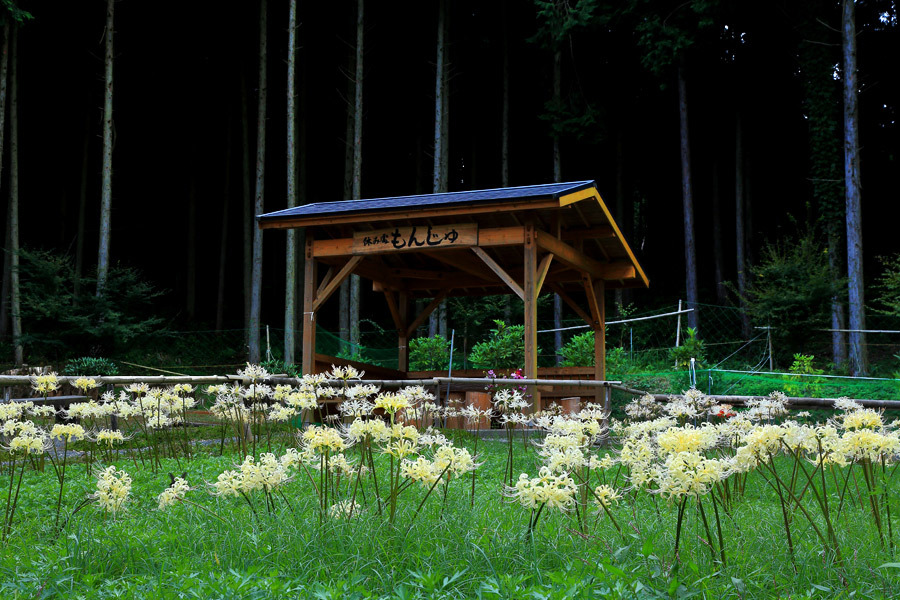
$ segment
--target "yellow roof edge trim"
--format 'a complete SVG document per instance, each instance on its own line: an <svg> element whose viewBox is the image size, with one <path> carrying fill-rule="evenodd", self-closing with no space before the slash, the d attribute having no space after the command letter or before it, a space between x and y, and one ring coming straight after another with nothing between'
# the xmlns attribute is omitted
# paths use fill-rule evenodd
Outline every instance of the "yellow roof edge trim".
<svg viewBox="0 0 900 600"><path fill-rule="evenodd" d="M621 242L628 256L635 268L638 276L643 282L645 287L649 287L649 280L637 260L619 228L605 204L596 187L591 187L586 189L564 195L559 198L559 205L562 207L584 200L591 198L595 198L613 229L617 239Z"/></svg>
<svg viewBox="0 0 900 600"><path fill-rule="evenodd" d="M599 198L599 193L595 187L590 187L588 188L560 196L559 201L560 208L595 196Z"/></svg>

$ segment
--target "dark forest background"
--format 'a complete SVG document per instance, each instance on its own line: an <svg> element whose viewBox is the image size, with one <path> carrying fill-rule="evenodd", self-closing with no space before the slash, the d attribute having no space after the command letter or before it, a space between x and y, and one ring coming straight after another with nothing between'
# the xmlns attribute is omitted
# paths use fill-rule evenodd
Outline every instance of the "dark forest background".
<svg viewBox="0 0 900 600"><path fill-rule="evenodd" d="M818 235L824 249L829 228L843 229L844 216L821 186L822 157L837 152L836 174L843 178L841 102L841 2L792 1L757 3L715 1L531 2L447 1L448 185L449 191L500 187L504 60L507 51L509 92L509 186L543 183L554 180L553 140L558 138L562 181L594 179L652 282L649 290L629 292L621 301L648 308L672 305L685 296L684 240L677 67L682 64L686 82L700 303L737 305L736 280L735 220L736 156L741 155L748 264L765 260L767 244ZM110 263L139 270L141 279L166 293L152 298L153 326L175 330L246 329L244 274L245 178L255 179L260 4L186 1L168 8L133 0L115 3L114 128ZM18 158L19 247L74 259L81 235L85 277L96 263L100 215L106 1L44 2L21 0L17 6L31 14L18 27ZM435 110L435 64L439 1L366 3L361 198L431 193ZM324 202L347 199L348 118L352 119L357 2L299 2L297 37L298 202ZM900 42L895 2L865 0L855 3L858 52L864 278L872 287L883 273L878 257L896 253L897 170ZM286 62L288 51L288 1L268 0L268 91L264 211L286 208ZM264 238L261 322L284 329L285 234L267 231ZM228 212L223 320L217 323L219 268L225 208ZM562 82L560 103L552 103L554 47L560 49ZM362 317L388 320L383 301L363 301ZM6 143L0 197L9 198L10 149ZM336 305L323 315L320 326L333 332L338 327ZM555 10L576 20L563 26L548 17ZM29 353L51 357L60 353L34 344ZM80 204L84 203L84 230L77 227ZM251 162L247 171L242 160L245 145ZM7 332L5 356L13 358Z"/></svg>

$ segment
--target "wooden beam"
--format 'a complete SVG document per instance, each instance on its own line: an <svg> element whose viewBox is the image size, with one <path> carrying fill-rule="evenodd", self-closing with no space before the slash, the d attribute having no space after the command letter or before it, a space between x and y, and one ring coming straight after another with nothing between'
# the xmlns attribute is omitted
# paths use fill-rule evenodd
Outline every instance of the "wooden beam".
<svg viewBox="0 0 900 600"><path fill-rule="evenodd" d="M480 247L472 247L472 251L508 286L522 299L526 301L526 292L513 278L509 276L503 268ZM528 276L528 268L526 264L525 273L526 279Z"/></svg>
<svg viewBox="0 0 900 600"><path fill-rule="evenodd" d="M563 195L559 199L559 206L562 207L590 198L599 198L599 193L594 186L578 191Z"/></svg>
<svg viewBox="0 0 900 600"><path fill-rule="evenodd" d="M553 253L548 253L543 258L537 268L536 290L535 295L539 295L542 287L547 276L553 257Z"/></svg>
<svg viewBox="0 0 900 600"><path fill-rule="evenodd" d="M334 275L335 271L334 266L329 266L324 277L320 283L316 291L315 297L321 296L324 289Z"/></svg>
<svg viewBox="0 0 900 600"><path fill-rule="evenodd" d="M520 245L524 243L525 235L524 227L519 226L515 227L492 228L479 230L478 241L478 246L485 247Z"/></svg>
<svg viewBox="0 0 900 600"><path fill-rule="evenodd" d="M573 247L545 232L536 231L536 241L537 245L549 252L553 253L558 260L573 267L583 272L588 273L595 277L602 278L603 263L587 256Z"/></svg>
<svg viewBox="0 0 900 600"><path fill-rule="evenodd" d="M407 337L411 337L415 331L429 316L440 304L447 296L450 290L444 290L436 296L414 320L407 329Z"/></svg>
<svg viewBox="0 0 900 600"><path fill-rule="evenodd" d="M524 241L524 227L499 227L495 228L479 229L478 234L478 245L484 247L521 245ZM354 254L353 245L353 236L334 239L316 241L314 247L315 256L319 258L334 256L349 256ZM432 252L441 250L441 248L421 248L420 251ZM381 253L391 253L395 251L386 249Z"/></svg>
<svg viewBox="0 0 900 600"><path fill-rule="evenodd" d="M393 291L389 290L383 290L384 295L386 300L393 320L397 330L405 332L407 326L401 316L399 307Z"/></svg>
<svg viewBox="0 0 900 600"><path fill-rule="evenodd" d="M477 214L502 213L513 213L522 211L560 208L559 200L551 198L474 205L468 204L464 206L423 208L399 211L363 213L356 212L351 214L333 213L326 215L314 215L303 217L286 217L282 219L259 221L257 226L261 229L287 229L314 226L334 226L344 224L370 223L397 220L421 219L456 216L465 217Z"/></svg>
<svg viewBox="0 0 900 600"><path fill-rule="evenodd" d="M573 309L587 324L592 325L593 321L592 317L576 302L568 294L559 284L552 283L547 286L564 300L563 301Z"/></svg>
<svg viewBox="0 0 900 600"><path fill-rule="evenodd" d="M598 299L595 293L595 281L589 276L585 276L584 281L584 288L591 317L591 324L595 327L602 322L601 304L602 300Z"/></svg>
<svg viewBox="0 0 900 600"><path fill-rule="evenodd" d="M523 292L524 308L524 373L526 378L536 378L538 353L537 342L537 292L536 288L537 278L537 247L533 222L527 222L526 227L526 237L524 245L524 288ZM534 410L540 410L539 399L534 398ZM538 395L537 390L531 390L533 397Z"/></svg>
<svg viewBox="0 0 900 600"><path fill-rule="evenodd" d="M448 273L439 271L424 269L402 268L389 268L390 274L396 277L410 279L437 280L445 279Z"/></svg>
<svg viewBox="0 0 900 600"><path fill-rule="evenodd" d="M589 239L613 239L616 237L614 229L609 224L595 227L571 229L562 231L561 239L565 241Z"/></svg>
<svg viewBox="0 0 900 600"><path fill-rule="evenodd" d="M305 254L303 306L303 312L301 316L302 334L302 347L301 368L302 374L313 374L315 366L315 350L316 328L314 300L317 276L317 265L313 253L314 240L311 235L306 240Z"/></svg>
<svg viewBox="0 0 900 600"><path fill-rule="evenodd" d="M468 253L462 254L454 252L432 252L430 257L442 263L446 264L475 277L485 281L492 282L494 278L490 271L480 262L472 258Z"/></svg>
<svg viewBox="0 0 900 600"><path fill-rule="evenodd" d="M409 336L407 328L407 324L409 313L410 300L407 292L399 292L397 299L397 307L398 317L395 321L398 325L398 370L405 373L409 371L409 350L408 346Z"/></svg>
<svg viewBox="0 0 900 600"><path fill-rule="evenodd" d="M592 296L596 299L598 311L600 316L599 321L594 327L595 362L594 379L598 381L605 380L606 372L606 347L605 324L605 289L604 282L601 280L593 283L592 290ZM609 408L608 403L609 397L605 390L597 389L597 393L595 397L595 402L604 404L607 409Z"/></svg>
<svg viewBox="0 0 900 600"><path fill-rule="evenodd" d="M361 256L354 256L349 259L315 299L313 305L313 310L317 311L319 308L351 273L362 258Z"/></svg>

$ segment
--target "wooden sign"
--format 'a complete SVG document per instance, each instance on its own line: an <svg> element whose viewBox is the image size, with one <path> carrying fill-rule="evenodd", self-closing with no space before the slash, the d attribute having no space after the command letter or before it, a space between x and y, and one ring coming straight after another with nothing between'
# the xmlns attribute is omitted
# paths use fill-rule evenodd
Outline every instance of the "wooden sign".
<svg viewBox="0 0 900 600"><path fill-rule="evenodd" d="M444 248L458 248L475 246L478 242L478 224L457 224L455 225L421 225L380 230L368 232L360 232L354 233L352 246L351 250L353 254L382 253L422 250Z"/></svg>

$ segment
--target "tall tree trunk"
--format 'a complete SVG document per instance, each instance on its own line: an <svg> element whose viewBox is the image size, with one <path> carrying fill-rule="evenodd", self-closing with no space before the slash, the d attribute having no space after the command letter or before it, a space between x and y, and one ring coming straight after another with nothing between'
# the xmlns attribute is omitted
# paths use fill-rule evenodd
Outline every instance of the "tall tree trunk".
<svg viewBox="0 0 900 600"><path fill-rule="evenodd" d="M9 80L10 79L10 210L9 212L11 279L11 302L12 332L14 348L14 358L16 366L21 366L24 361L24 352L21 340L22 332L20 291L19 270L19 226L18 155L18 110L17 106L18 94L18 67L17 60L18 30L15 26L11 28Z"/></svg>
<svg viewBox="0 0 900 600"><path fill-rule="evenodd" d="M89 174L89 154L91 129L90 124L90 116L86 115L85 119L84 134L82 150L81 178L79 184L79 206L77 220L74 293L76 299L80 296L84 265L85 229L87 202L87 185Z"/></svg>
<svg viewBox="0 0 900 600"><path fill-rule="evenodd" d="M358 0L357 9L355 73L354 118L352 194L353 200L359 200L361 196L362 154L363 116L364 40L364 0ZM353 274L350 278L349 308L350 316L350 342L353 349L358 348L360 341L360 276Z"/></svg>
<svg viewBox="0 0 900 600"><path fill-rule="evenodd" d="M554 352L556 364L560 364L562 360L560 352L563 345L562 324L563 304L562 300L558 294L554 294L553 301ZM562 52L561 48L557 48L554 53L553 60L553 104L558 109L561 104ZM553 182L562 182L560 141L558 133L553 134Z"/></svg>
<svg viewBox="0 0 900 600"><path fill-rule="evenodd" d="M267 62L267 0L261 0L259 27L259 84L258 101L256 181L254 203L254 216L264 213L264 193L266 142ZM249 343L249 362L258 363L261 357L260 343L262 274L263 262L263 245L262 232L256 225L254 217L253 222L253 245L252 250L251 299Z"/></svg>
<svg viewBox="0 0 900 600"><path fill-rule="evenodd" d="M295 85L296 33L297 0L290 0L289 5L287 72L287 90L286 94L287 108L287 208L297 206L296 181L296 171L297 159L295 149L296 134ZM295 352L296 302L296 267L298 250L296 230L288 228L286 243L285 287L284 362L293 365Z"/></svg>
<svg viewBox="0 0 900 600"><path fill-rule="evenodd" d="M501 187L509 187L509 67L509 40L507 18L507 2L504 0L501 5L502 15L501 19L502 37L502 98L501 121Z"/></svg>
<svg viewBox="0 0 900 600"><path fill-rule="evenodd" d="M190 178L188 196L188 211L186 245L186 315L189 322L194 320L196 309L196 273L197 269L196 248L197 229L196 224L197 203L196 176L192 174Z"/></svg>
<svg viewBox="0 0 900 600"><path fill-rule="evenodd" d="M749 315L747 311L746 296L746 272L747 266L745 233L746 229L745 220L745 188L743 127L741 113L737 112L735 123L735 235L736 251L737 287L741 311L742 333L745 339L749 339L751 334Z"/></svg>
<svg viewBox="0 0 900 600"><path fill-rule="evenodd" d="M693 200L691 174L691 164L689 140L687 90L684 61L683 57L678 68L678 92L680 124L680 145L682 180L686 281L686 294L689 307L694 309L688 316L689 326L697 328L699 324L698 311L697 270L694 228Z"/></svg>
<svg viewBox="0 0 900 600"><path fill-rule="evenodd" d="M300 54L299 59L300 73L297 79L300 87L298 106L299 113L297 161L298 180L295 188L298 206L308 203L307 184L307 164L306 157L308 118L307 71L308 59L306 54ZM306 258L303 250L306 246L306 231L304 227L297 231L296 245L298 249L297 254L297 279L296 292L302 312L302 296L305 285ZM301 311L295 318L295 327L299 327L303 315ZM295 358L295 364L302 364L302 357Z"/></svg>
<svg viewBox="0 0 900 600"><path fill-rule="evenodd" d="M722 240L723 234L722 229L721 206L720 207L721 199L719 179L719 165L718 161L714 159L712 169L712 216L713 224L712 228L713 246L714 274L716 285L716 294L717 300L720 305L724 305L727 300L727 291L724 270L723 247Z"/></svg>
<svg viewBox="0 0 900 600"><path fill-rule="evenodd" d="M242 164L242 212L243 242L242 246L243 254L242 266L243 284L243 305L244 339L249 348L252 287L253 237L254 226L253 219L253 199L251 191L251 167L250 156L251 145L247 82L246 71L241 63L240 72L241 106Z"/></svg>
<svg viewBox="0 0 900 600"><path fill-rule="evenodd" d="M846 366L848 361L847 334L847 326L843 301L839 294L835 294L831 300L832 355L835 366L839 368ZM828 235L828 245L829 267L835 280L839 280L843 273L841 255L843 250L839 232L831 230Z"/></svg>
<svg viewBox="0 0 900 600"><path fill-rule="evenodd" d="M227 258L231 179L231 170L233 139L232 120L228 119L226 127L225 156L225 166L223 183L222 206L222 221L221 225L217 295L215 329L220 332L223 328L224 322Z"/></svg>
<svg viewBox="0 0 900 600"><path fill-rule="evenodd" d="M810 177L817 216L824 222L827 235L829 267L832 279L837 282L845 277L844 262L843 233L845 226L845 203L842 172L842 150L840 105L840 85L833 78L834 64L840 60L839 49L832 50L830 30L822 26L816 5L809 5L813 10L801 23L799 51L798 55L800 71L803 75L804 92L809 136ZM831 301L832 355L834 365L842 369L847 363L847 342L845 310L842 294L836 293Z"/></svg>
<svg viewBox="0 0 900 600"><path fill-rule="evenodd" d="M114 6L115 0L107 0L107 12L105 48L105 81L103 131L103 148L99 244L97 274L97 287L96 292L98 297L102 296L108 275L111 227L112 167L113 135L113 75Z"/></svg>
<svg viewBox="0 0 900 600"><path fill-rule="evenodd" d="M356 62L356 56L355 51L349 58L349 62L347 74L347 91L346 102L347 106L345 126L345 145L343 191L342 200L352 199L353 191L354 141L355 109L355 103L351 102L350 98L355 98L356 82L355 66ZM341 349L348 352L350 337L350 294L351 278L346 278L341 284L339 292L339 337L342 342ZM356 17L353 22L355 31Z"/></svg>
<svg viewBox="0 0 900 600"><path fill-rule="evenodd" d="M0 183L2 183L2 175L4 144L5 124L7 97L7 88L9 55L9 40L11 33L11 28L8 20L3 26L3 40L0 49ZM11 269L10 226L10 206L8 206L4 241L2 285L0 291L0 340L4 339L8 333L9 299Z"/></svg>
<svg viewBox="0 0 900 600"><path fill-rule="evenodd" d="M868 371L868 362L865 333L866 325L864 301L863 247L861 213L861 189L858 132L858 102L857 57L855 17L855 5L853 0L843 0L842 17L843 81L844 109L844 156L847 244L847 257L849 298L849 347L850 368L853 375L866 375Z"/></svg>
<svg viewBox="0 0 900 600"><path fill-rule="evenodd" d="M443 61L443 69L441 85L443 90L442 95L443 108L442 113L442 136L441 191L449 192L450 160L450 101L451 97L450 90L450 62L449 58L450 52L450 11L451 3L447 0L442 0L438 7L442 12L443 42L444 46ZM449 313L446 299L441 302L438 312L438 334L449 340L448 327L448 317Z"/></svg>
<svg viewBox="0 0 900 600"><path fill-rule="evenodd" d="M434 142L433 147L433 162L432 193L439 193L447 191L446 185L445 172L447 145L447 120L445 115L446 103L446 57L445 53L446 33L446 0L440 0L438 7L438 15L436 49L435 78ZM442 329L446 333L446 322L441 326L441 311L440 307L429 316L429 336L438 335Z"/></svg>
<svg viewBox="0 0 900 600"><path fill-rule="evenodd" d="M450 2L446 0L441 0L438 7L441 12L439 25L442 29L442 44L443 48L442 61L442 70L440 83L442 91L441 136L442 146L440 172L440 191L449 192L450 154L450 138L449 134L450 118L450 88L449 75L450 71L449 48L450 44L449 37ZM443 314L446 315L446 306L443 306Z"/></svg>

